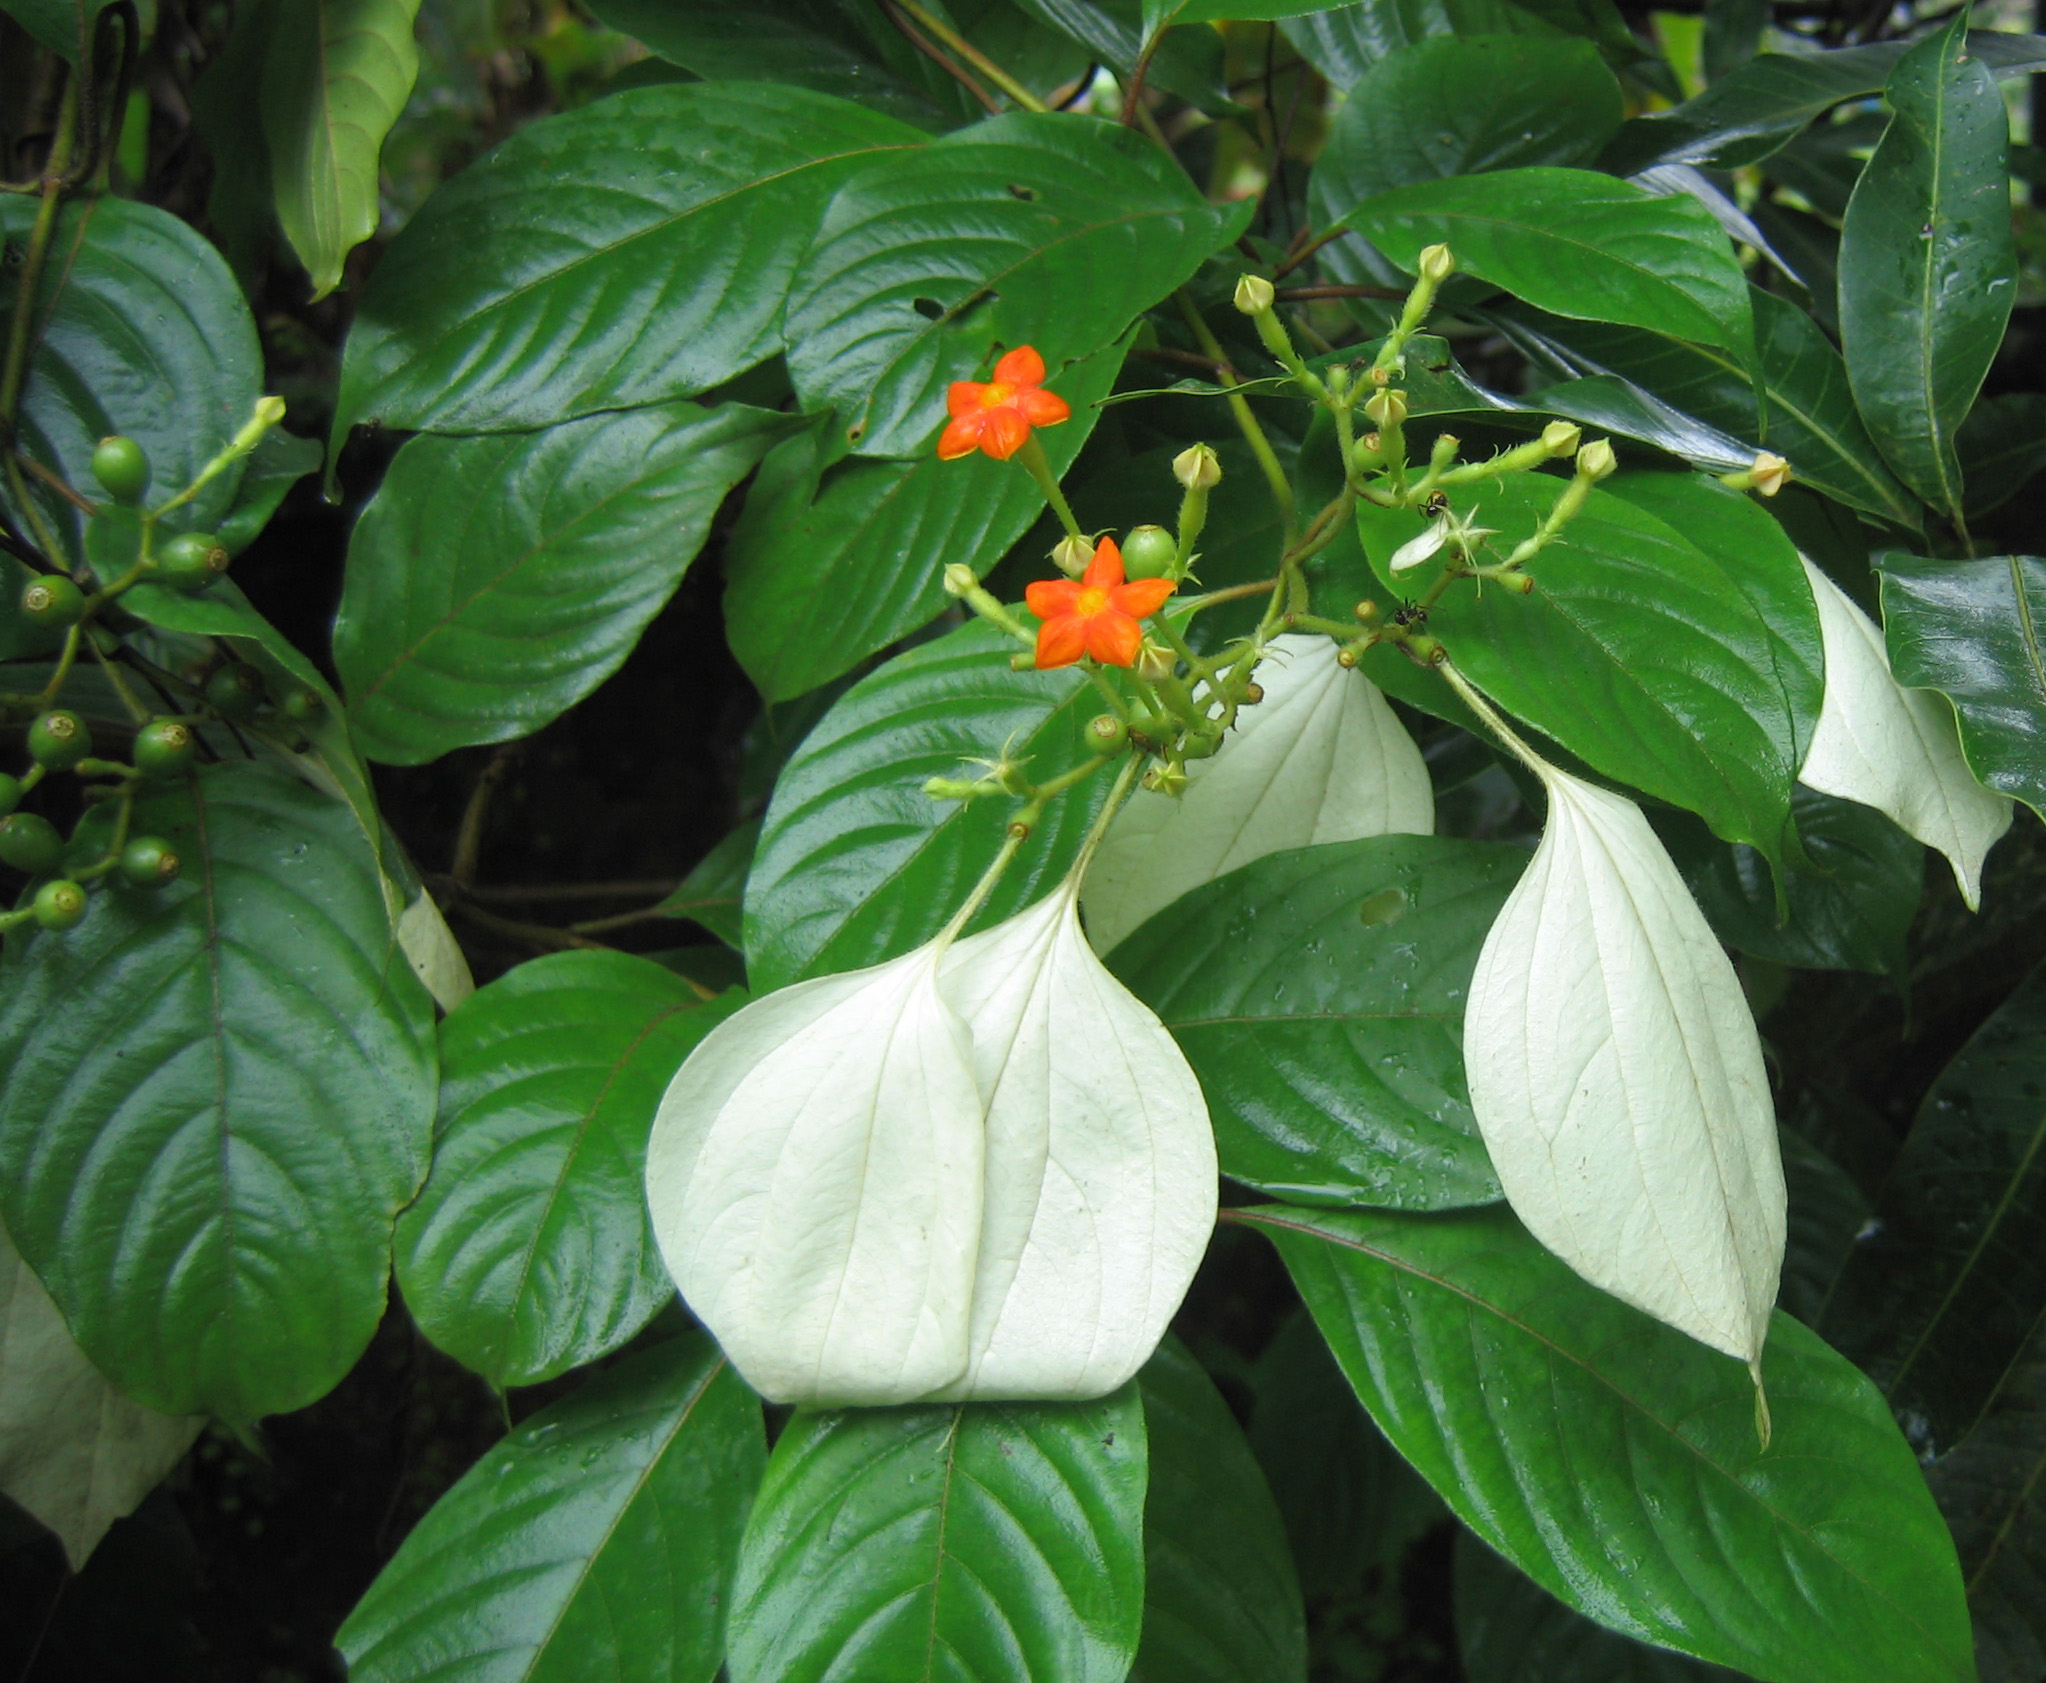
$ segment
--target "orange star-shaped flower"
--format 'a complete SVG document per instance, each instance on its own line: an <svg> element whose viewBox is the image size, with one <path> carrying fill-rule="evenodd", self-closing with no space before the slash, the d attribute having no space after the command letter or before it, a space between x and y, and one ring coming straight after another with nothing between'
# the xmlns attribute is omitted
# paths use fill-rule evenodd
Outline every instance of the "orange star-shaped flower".
<svg viewBox="0 0 2046 1683"><path fill-rule="evenodd" d="M1134 663L1142 643L1141 620L1157 611L1178 587L1174 579L1148 578L1125 583L1121 551L1112 537L1102 537L1080 580L1057 579L1032 582L1026 589L1026 604L1042 621L1035 656L1035 667L1048 670L1073 664L1088 653L1101 663L1128 667Z"/></svg>
<svg viewBox="0 0 2046 1683"><path fill-rule="evenodd" d="M996 364L992 382L953 382L948 389L947 406L951 418L939 440L938 453L945 461L960 458L978 449L997 459L1009 459L1027 441L1033 427L1052 426L1069 418L1070 409L1065 400L1041 388L1047 371L1041 355L1028 345L1007 352Z"/></svg>

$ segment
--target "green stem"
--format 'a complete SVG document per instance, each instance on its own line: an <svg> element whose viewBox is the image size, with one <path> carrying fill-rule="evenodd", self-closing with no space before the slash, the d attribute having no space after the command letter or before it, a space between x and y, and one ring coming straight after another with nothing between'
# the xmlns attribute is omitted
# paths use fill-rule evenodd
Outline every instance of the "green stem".
<svg viewBox="0 0 2046 1683"><path fill-rule="evenodd" d="M83 629L82 622L73 624L69 629L54 672L38 698L38 708L46 708L54 704L68 678L76 658Z"/></svg>
<svg viewBox="0 0 2046 1683"><path fill-rule="evenodd" d="M132 819L135 795L132 785L123 788L118 796L119 808L114 824L114 831L104 856L89 867L73 873L73 880L83 883L96 880L109 874L116 866L127 841Z"/></svg>
<svg viewBox="0 0 2046 1683"><path fill-rule="evenodd" d="M960 57L972 65L1022 109L1041 113L1048 109L1046 104L949 26L914 0L895 0L895 4L927 32L946 44Z"/></svg>
<svg viewBox="0 0 2046 1683"><path fill-rule="evenodd" d="M1283 540L1289 547L1297 534L1297 518L1292 490L1282 465L1247 401L1234 388L1240 383L1220 342L1211 331L1183 287L1174 292L1174 298L1204 354L1216 364L1217 382L1230 389L1225 395L1233 417L1258 463L1282 518Z"/></svg>
<svg viewBox="0 0 2046 1683"><path fill-rule="evenodd" d="M1451 660L1445 658L1436 667L1472 711L1545 786L1555 769L1530 747L1464 676Z"/></svg>
<svg viewBox="0 0 2046 1683"><path fill-rule="evenodd" d="M1033 431L1012 458L1028 471L1069 535L1077 538L1084 536L1046 457L1040 442Z"/></svg>

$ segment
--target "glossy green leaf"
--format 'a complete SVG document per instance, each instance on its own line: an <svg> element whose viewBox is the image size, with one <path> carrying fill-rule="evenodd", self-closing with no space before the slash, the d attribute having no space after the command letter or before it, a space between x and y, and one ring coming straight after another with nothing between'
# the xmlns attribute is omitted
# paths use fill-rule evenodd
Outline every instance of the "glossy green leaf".
<svg viewBox="0 0 2046 1683"><path fill-rule="evenodd" d="M760 821L750 820L727 835L696 865L657 909L669 916L688 919L735 950L742 945L742 909L745 885L759 841Z"/></svg>
<svg viewBox="0 0 2046 1683"><path fill-rule="evenodd" d="M1241 232L1252 207L1210 208L1174 162L1142 134L1096 119L1053 113L1015 113L990 120L855 173L835 196L788 292L787 333L789 369L805 408L835 407L846 436L863 455L909 456L929 448L944 422L947 383L985 376L995 346L1035 345L1052 369L1116 340L1133 316L1184 282L1207 256Z"/></svg>
<svg viewBox="0 0 2046 1683"><path fill-rule="evenodd" d="M1881 597L1886 641L1893 672L1901 684L1940 690L1955 704L1964 754L1981 782L2046 816L2046 560L2030 556L2009 556L1966 562L1919 559L1890 553L1881 558Z"/></svg>
<svg viewBox="0 0 2046 1683"><path fill-rule="evenodd" d="M76 62L78 56L80 7L79 0L0 0L0 9L13 18L36 40L69 61ZM111 0L86 0L82 9L86 16L94 18Z"/></svg>
<svg viewBox="0 0 2046 1683"><path fill-rule="evenodd" d="M637 1332L674 1291L654 1244L645 1206L644 1171L647 1136L666 1083L703 1035L737 1004L706 1003L681 978L650 961L622 953L591 951L552 954L520 965L464 1002L440 1027L442 1081L432 1170L395 1233L396 1273L408 1306L427 1338L500 1388L541 1382L614 1351Z"/></svg>
<svg viewBox="0 0 2046 1683"><path fill-rule="evenodd" d="M1742 1366L1596 1291L1538 1246L1504 1209L1428 1218L1266 1208L1240 1215L1272 1236L1345 1372L1381 1427L1477 1535L1553 1594L1607 1627L1778 1683L1964 1683L1973 1677L1964 1595L1951 1544L1911 1454L1870 1382L1794 1320L1777 1315L1763 1360L1774 1437L1759 1447L1754 1389Z"/></svg>
<svg viewBox="0 0 2046 1683"><path fill-rule="evenodd" d="M1339 225L1357 230L1410 273L1422 247L1447 242L1461 268L1543 310L1565 317L1635 326L1727 350L1742 364L1754 355L1754 328L1749 289L1724 233L1705 206L1689 196L1659 197L1623 181L1580 169L1524 168L1408 186L1381 195L1350 212Z"/></svg>
<svg viewBox="0 0 2046 1683"><path fill-rule="evenodd" d="M780 415L731 404L709 411L680 404L595 416L535 433L416 439L402 449L354 532L335 638L335 661L348 694L350 723L366 755L389 763L420 764L454 748L530 735L586 695L618 667L679 583L727 491L749 472L786 423Z"/></svg>
<svg viewBox="0 0 2046 1683"><path fill-rule="evenodd" d="M228 762L137 801L135 830L168 837L186 863L182 879L163 891L103 890L80 926L62 936L10 934L0 985L0 1211L93 1361L131 1396L167 1412L207 1411L238 1424L312 1403L354 1364L383 1314L392 1220L424 1176L434 1087L431 1003L396 946L375 860L348 810L270 762Z"/></svg>
<svg viewBox="0 0 2046 1683"><path fill-rule="evenodd" d="M1936 1454L1961 1441L1989 1407L2008 1373L2046 1321L2046 1030L2046 970L2036 971L1973 1036L1928 1092L1879 1197L1874 1216L1840 1275L1823 1323L1826 1331L1880 1383L1924 1455Z"/></svg>
<svg viewBox="0 0 2046 1683"><path fill-rule="evenodd" d="M1398 50L1431 38L1513 34L1553 35L1559 31L1532 11L1505 0L1361 0L1355 3L1282 19L1282 31L1301 54L1335 86L1348 92L1373 66Z"/></svg>
<svg viewBox="0 0 2046 1683"><path fill-rule="evenodd" d="M530 125L434 193L380 259L347 342L334 434L337 441L358 421L442 431L530 428L602 410L671 400L710 388L783 349L782 299L826 200L847 176L876 154L920 144L923 134L858 105L798 88L749 83L656 86L625 93Z"/></svg>
<svg viewBox="0 0 2046 1683"><path fill-rule="evenodd" d="M1960 519L1964 501L1954 441L2003 338L2017 291L2017 258L2010 216L2008 115L1994 75L1966 50L1965 13L1904 55L1886 86L1893 119L1861 174L1845 212L1839 258L1840 334L1853 395L1870 431L1898 476L1929 502Z"/></svg>
<svg viewBox="0 0 2046 1683"><path fill-rule="evenodd" d="M1564 538L1528 565L1538 587L1527 597L1503 590L1453 589L1430 612L1429 625L1470 679L1493 698L1605 775L1701 815L1721 838L1748 843L1776 863L1789 842L1791 789L1817 719L1823 684L1817 616L1796 552L1775 522L1756 504L1705 479L1675 474L1634 474L1596 488ZM1505 546L1532 530L1564 485L1546 473L1503 480L1476 502L1484 524L1500 528ZM1419 517L1365 509L1358 526L1381 578L1392 550L1420 529Z"/></svg>
<svg viewBox="0 0 2046 1683"><path fill-rule="evenodd" d="M1919 505L1888 470L1855 409L1841 356L1810 316L1794 305L1755 288L1751 291L1761 371L1761 413L1757 408L1756 388L1735 356L1659 332L1564 321L1511 307L1493 313L1511 337L1572 373L1618 375L1715 429L1786 457L1796 478L1846 505L1912 528L1920 521Z"/></svg>
<svg viewBox="0 0 2046 1683"><path fill-rule="evenodd" d="M1522 35L1429 38L1389 54L1364 74L1335 115L1310 177L1307 204L1315 227L1330 225L1375 196L1409 184L1521 166L1587 164L1623 117L1621 87L1590 41ZM1489 90L1484 100L1469 97L1479 85Z"/></svg>
<svg viewBox="0 0 2046 1683"><path fill-rule="evenodd" d="M1656 829L1719 939L1741 951L1771 962L1807 968L1852 970L1904 978L1907 966L1906 937L1916 911L1923 880L1924 848L1875 809L1797 786L1791 809L1807 859L1787 872L1783 885L1789 901L1788 917L1779 924L1775 884L1765 861L1751 848L1721 844L1689 816L1657 815Z"/></svg>
<svg viewBox="0 0 2046 1683"><path fill-rule="evenodd" d="M733 1593L728 1661L733 1683L803 1683L871 1676L911 1683L1123 1683L1136 1650L1144 1603L1143 1518L1147 1478L1144 1410L1134 1382L1105 1399L1069 1404L989 1404L797 1414L778 1440L744 1539Z"/></svg>
<svg viewBox="0 0 2046 1683"><path fill-rule="evenodd" d="M334 1638L357 1683L639 1683L654 1678L710 1683L722 1659L724 1618L741 1531L765 1460L759 1406L704 1334L693 1333L643 1351L525 1421L491 1450L421 1520Z"/></svg>
<svg viewBox="0 0 2046 1683"><path fill-rule="evenodd" d="M1099 709L1099 694L1074 670L1012 672L1015 641L985 623L974 623L899 656L847 692L801 744L778 781L747 886L745 935L748 969L755 991L765 993L805 977L866 966L917 947L944 926L998 852L1012 812L1008 801L939 802L921 789L927 778L976 775L970 761L1008 755L1050 770L1086 761L1085 724ZM1073 860L1105 789L1099 777L1053 804L970 928L986 927L1039 897Z"/></svg>
<svg viewBox="0 0 2046 1683"><path fill-rule="evenodd" d="M978 454L948 463L929 453L912 462L841 461L828 415L820 425L780 446L764 467L726 553L728 637L743 667L768 700L786 700L821 685L934 618L950 602L941 584L945 568L955 562L987 573L1044 511L1043 494L1014 465ZM1127 349L1127 338L1050 375L1046 384L1072 404L1072 419L1040 434L1054 473L1069 469L1100 415L1093 406L1111 387Z"/></svg>
<svg viewBox="0 0 2046 1683"><path fill-rule="evenodd" d="M136 439L149 455L158 497L184 487L248 420L261 388L261 355L247 303L217 251L186 223L157 208L111 196L71 202L60 214L37 300L39 335L29 361L20 414L20 444L31 457L91 492L90 456L99 439L117 432ZM232 505L244 466L236 462L164 522L165 530L210 529ZM82 544L82 518L72 505L40 485L30 493L44 521L74 545ZM0 238L12 252L27 235L37 201L22 195L0 194ZM0 335L9 329L18 287L0 285ZM20 518L3 487L0 506Z"/></svg>
<svg viewBox="0 0 2046 1683"><path fill-rule="evenodd" d="M1307 1660L1304 1609L1283 1522L1242 1430L1204 1370L1175 1338L1168 1337L1138 1377L1148 1438L1150 1480L1144 1511L1145 1607L1141 1641L1128 1683L1305 1683Z"/></svg>
<svg viewBox="0 0 2046 1683"><path fill-rule="evenodd" d="M1385 836L1270 855L1187 894L1115 948L1116 973L1167 1023L1200 1079L1214 1125L1224 1175L1302 1201L1429 1210L1495 1201L1501 1194L1470 1112L1462 1065L1463 1003L1480 944L1527 859L1514 847L1432 837Z"/></svg>
<svg viewBox="0 0 2046 1683"><path fill-rule="evenodd" d="M1798 1132L1785 1128L1778 1131L1788 1197L1788 1219L1780 1307L1809 1326L1818 1327L1838 1273L1870 1215L1870 1201L1846 1170Z"/></svg>
<svg viewBox="0 0 2046 1683"><path fill-rule="evenodd" d="M1492 1683L1742 1683L1743 1675L1630 1639L1600 1626L1555 1598L1465 1531L1458 1534L1455 1553L1455 1606L1459 1648L1465 1675Z"/></svg>
<svg viewBox="0 0 2046 1683"><path fill-rule="evenodd" d="M318 441L294 435L279 428L267 432L247 461L233 506L216 528L216 534L231 554L239 555L264 529L294 485L321 466L325 453Z"/></svg>
<svg viewBox="0 0 2046 1683"><path fill-rule="evenodd" d="M419 63L412 31L420 0L294 0L278 10L260 86L260 100L277 214L287 239L312 278L316 300L336 289L349 251L376 231L380 213L379 160L383 141L410 94Z"/></svg>
<svg viewBox="0 0 2046 1683"><path fill-rule="evenodd" d="M2006 393L1978 400L1956 435L1956 447L1965 486L1965 511L1970 520L1993 511L2024 489L2046 465L2046 393L2034 391Z"/></svg>

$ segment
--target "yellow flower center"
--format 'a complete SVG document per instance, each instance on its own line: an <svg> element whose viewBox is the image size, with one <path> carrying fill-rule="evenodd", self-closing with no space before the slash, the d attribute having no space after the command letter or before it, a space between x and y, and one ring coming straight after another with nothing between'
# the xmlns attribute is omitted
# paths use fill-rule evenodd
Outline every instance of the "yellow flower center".
<svg viewBox="0 0 2046 1683"><path fill-rule="evenodd" d="M983 386L979 394L978 401L983 408L993 408L1008 404L1015 395L1015 388L1006 382L992 382Z"/></svg>
<svg viewBox="0 0 2046 1683"><path fill-rule="evenodd" d="M1081 588L1075 598L1073 612L1084 617L1091 617L1100 614L1108 608L1110 601L1110 593L1106 588L1095 586Z"/></svg>

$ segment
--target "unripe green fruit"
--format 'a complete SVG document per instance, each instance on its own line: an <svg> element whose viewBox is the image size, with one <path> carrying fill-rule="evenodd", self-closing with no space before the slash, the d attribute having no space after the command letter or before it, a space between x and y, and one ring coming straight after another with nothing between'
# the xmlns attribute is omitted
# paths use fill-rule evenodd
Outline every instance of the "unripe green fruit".
<svg viewBox="0 0 2046 1683"><path fill-rule="evenodd" d="M1173 535L1155 524L1145 524L1133 529L1121 550L1126 577L1133 579L1163 577L1172 571L1177 559L1177 544Z"/></svg>
<svg viewBox="0 0 2046 1683"><path fill-rule="evenodd" d="M224 717L233 720L245 720L253 717L266 698L266 688L261 674L252 666L236 663L220 667L208 678L205 687L206 701Z"/></svg>
<svg viewBox="0 0 2046 1683"><path fill-rule="evenodd" d="M133 764L145 777L154 779L167 778L183 774L193 762L196 751L196 741L188 726L174 720L158 719L138 730L133 752Z"/></svg>
<svg viewBox="0 0 2046 1683"><path fill-rule="evenodd" d="M137 504L146 492L151 476L151 465L142 447L134 439L116 435L102 439L94 450L91 460L93 474L107 494L118 503Z"/></svg>
<svg viewBox="0 0 2046 1683"><path fill-rule="evenodd" d="M63 849L62 839L55 827L37 814L18 812L0 820L0 861L20 871L33 875L52 869L61 857Z"/></svg>
<svg viewBox="0 0 2046 1683"><path fill-rule="evenodd" d="M291 719L302 724L309 723L319 717L325 705L319 693L309 688L301 688L292 692L283 702L283 711Z"/></svg>
<svg viewBox="0 0 2046 1683"><path fill-rule="evenodd" d="M33 908L36 921L44 930L61 931L73 927L84 917L88 903L87 892L79 883L65 879L55 879L42 885L34 897Z"/></svg>
<svg viewBox="0 0 2046 1683"><path fill-rule="evenodd" d="M137 887L146 889L166 886L177 878L181 869L181 860L168 842L157 836L140 836L129 841L120 855L118 868L125 881Z"/></svg>
<svg viewBox="0 0 2046 1683"><path fill-rule="evenodd" d="M20 609L23 616L33 623L55 629L68 628L82 617L85 606L84 594L73 580L61 573L34 578L24 587L20 600Z"/></svg>
<svg viewBox="0 0 2046 1683"><path fill-rule="evenodd" d="M0 773L0 817L11 814L19 804L23 792L20 780L10 774Z"/></svg>
<svg viewBox="0 0 2046 1683"><path fill-rule="evenodd" d="M193 592L208 588L225 573L232 559L217 537L210 534L184 533L170 539L155 558L155 576L161 582L179 590Z"/></svg>
<svg viewBox="0 0 2046 1683"><path fill-rule="evenodd" d="M1123 721L1112 714L1100 714L1088 721L1087 732L1090 746L1101 752L1111 751L1127 740L1128 730Z"/></svg>
<svg viewBox="0 0 2046 1683"><path fill-rule="evenodd" d="M27 745L30 755L39 764L53 771L68 770L91 754L93 745L90 731L80 716L66 709L57 709L45 713L33 721L27 733Z"/></svg>

